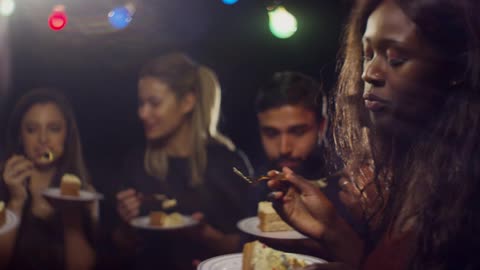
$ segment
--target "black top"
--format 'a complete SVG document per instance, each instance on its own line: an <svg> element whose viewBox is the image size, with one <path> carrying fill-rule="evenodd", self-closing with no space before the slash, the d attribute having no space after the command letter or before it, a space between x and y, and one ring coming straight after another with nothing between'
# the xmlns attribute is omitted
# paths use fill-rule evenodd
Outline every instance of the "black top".
<svg viewBox="0 0 480 270"><path fill-rule="evenodd" d="M187 158L170 157L168 174L164 182L146 174L144 167L144 148L136 150L129 156L125 167L126 171L123 177L127 181L122 184L121 189L132 188L145 194L161 193L177 200L177 206L176 211L188 215L198 211L204 213L207 222L215 228L225 233L232 233L237 232L236 223L241 219L247 216L247 200L248 184L233 173L232 167L236 167L246 173L251 174L251 167L246 156L239 151L232 152L224 146L217 143L210 143L207 148L208 161L203 184L193 188L189 185L190 177L189 163ZM140 239L137 250L137 255L135 261L136 269L193 269L191 263L193 259L202 260L214 255L203 246L178 233L166 233L139 231ZM159 206L145 203L141 207L141 215L147 215L152 210L159 210Z"/></svg>
<svg viewBox="0 0 480 270"><path fill-rule="evenodd" d="M46 269L59 270L65 269L65 260L64 237L63 224L58 213L55 212L51 217L44 219L34 216L31 210L31 198L29 197L26 202L22 213L21 222L17 232L17 236L11 260L7 269L16 270L16 269L29 270L42 270ZM83 226L89 242L93 247L93 240L92 221L87 209L83 210ZM3 179L0 179L0 199L8 203L9 195Z"/></svg>
<svg viewBox="0 0 480 270"><path fill-rule="evenodd" d="M59 270L64 269L64 244L63 229L57 215L49 219L45 220L34 216L31 212L29 203L24 210L21 224L17 232L17 237L12 256L8 269L14 269L37 270L46 269Z"/></svg>

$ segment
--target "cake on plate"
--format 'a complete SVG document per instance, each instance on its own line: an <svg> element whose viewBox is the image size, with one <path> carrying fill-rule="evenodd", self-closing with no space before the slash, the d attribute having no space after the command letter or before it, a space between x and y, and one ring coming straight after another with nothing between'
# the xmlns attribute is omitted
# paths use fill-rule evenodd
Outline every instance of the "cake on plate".
<svg viewBox="0 0 480 270"><path fill-rule="evenodd" d="M306 263L303 259L298 258L293 254L283 252L269 247L259 241L253 241L245 244L243 249L242 266L242 270L290 270L296 267L306 267Z"/></svg>
<svg viewBox="0 0 480 270"><path fill-rule="evenodd" d="M71 174L64 174L61 180L60 189L60 193L61 195L72 196L79 196L80 194L81 182L79 178L75 175Z"/></svg>
<svg viewBox="0 0 480 270"><path fill-rule="evenodd" d="M177 212L172 213L168 214L162 211L151 211L149 215L149 224L152 226L164 227L165 228L180 226L184 224L185 223L182 215Z"/></svg>
<svg viewBox="0 0 480 270"><path fill-rule="evenodd" d="M270 232L287 231L291 231L294 229L283 221L272 206L271 202L263 201L258 203L258 207L259 229L263 232Z"/></svg>

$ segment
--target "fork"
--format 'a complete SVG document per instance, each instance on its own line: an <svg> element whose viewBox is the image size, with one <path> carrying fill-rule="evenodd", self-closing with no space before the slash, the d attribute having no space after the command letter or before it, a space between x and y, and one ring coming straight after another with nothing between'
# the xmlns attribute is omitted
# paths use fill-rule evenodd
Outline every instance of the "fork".
<svg viewBox="0 0 480 270"><path fill-rule="evenodd" d="M260 176L260 177L256 179L252 179L252 178L245 175L239 170L235 167L233 167L233 172L239 176L243 179L250 184L259 183L257 182L268 180L271 178L267 176ZM327 187L328 183L328 181L326 177L325 178L321 178L316 180L310 180L309 182L316 186L316 187L323 188Z"/></svg>
<svg viewBox="0 0 480 270"><path fill-rule="evenodd" d="M233 172L239 176L247 182L251 184L262 181L270 179L270 177L266 176L262 176L256 179L253 179L245 175L239 170L235 167L233 167Z"/></svg>
<svg viewBox="0 0 480 270"><path fill-rule="evenodd" d="M152 203L157 202L161 203L161 206L163 210L165 210L173 208L177 206L177 200L172 198L167 198L169 197L164 194L160 194L156 193L152 194L146 194L146 195L142 193L140 196L141 196L141 201L143 202Z"/></svg>

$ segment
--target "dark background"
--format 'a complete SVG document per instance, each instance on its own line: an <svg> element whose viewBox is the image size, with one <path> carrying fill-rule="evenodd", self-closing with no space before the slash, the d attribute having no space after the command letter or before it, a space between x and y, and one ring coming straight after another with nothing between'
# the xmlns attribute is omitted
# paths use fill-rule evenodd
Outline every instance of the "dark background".
<svg viewBox="0 0 480 270"><path fill-rule="evenodd" d="M6 125L6 119L16 99L26 91L34 87L51 86L63 89L73 104L82 138L87 163L94 176L118 169L121 158L129 149L143 141L142 129L136 117L136 88L137 74L141 65L151 58L171 50L183 50L197 61L214 69L218 74L222 87L222 113L220 129L248 154L255 165L261 160L262 154L253 106L256 89L276 71L295 70L306 73L322 81L328 92L335 83L335 68L341 33L350 2L346 0L296 0L284 1L284 6L298 19L298 31L291 39L283 40L273 37L268 28L268 16L264 0L240 0L233 6L224 5L220 0L140 0L133 2L137 9L131 24L124 30L114 31L109 27L106 15L110 9L125 2L110 0L65 0L57 2L49 0L17 0L17 7L9 22L12 75L8 98L3 109L2 130ZM48 16L55 4L64 4L69 17L69 22L64 30L56 32L50 30L47 23ZM101 179L94 179L94 184L100 184Z"/></svg>

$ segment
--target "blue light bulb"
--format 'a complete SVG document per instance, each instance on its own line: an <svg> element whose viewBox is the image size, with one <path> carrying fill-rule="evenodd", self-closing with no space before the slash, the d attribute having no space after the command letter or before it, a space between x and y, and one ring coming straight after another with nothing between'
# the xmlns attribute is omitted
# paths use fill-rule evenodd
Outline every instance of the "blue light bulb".
<svg viewBox="0 0 480 270"><path fill-rule="evenodd" d="M108 16L110 24L116 29L122 29L128 26L132 19L132 15L130 11L124 6L120 6L122 7L117 7L108 13Z"/></svg>
<svg viewBox="0 0 480 270"><path fill-rule="evenodd" d="M224 4L231 5L232 5L238 2L238 0L222 0Z"/></svg>

